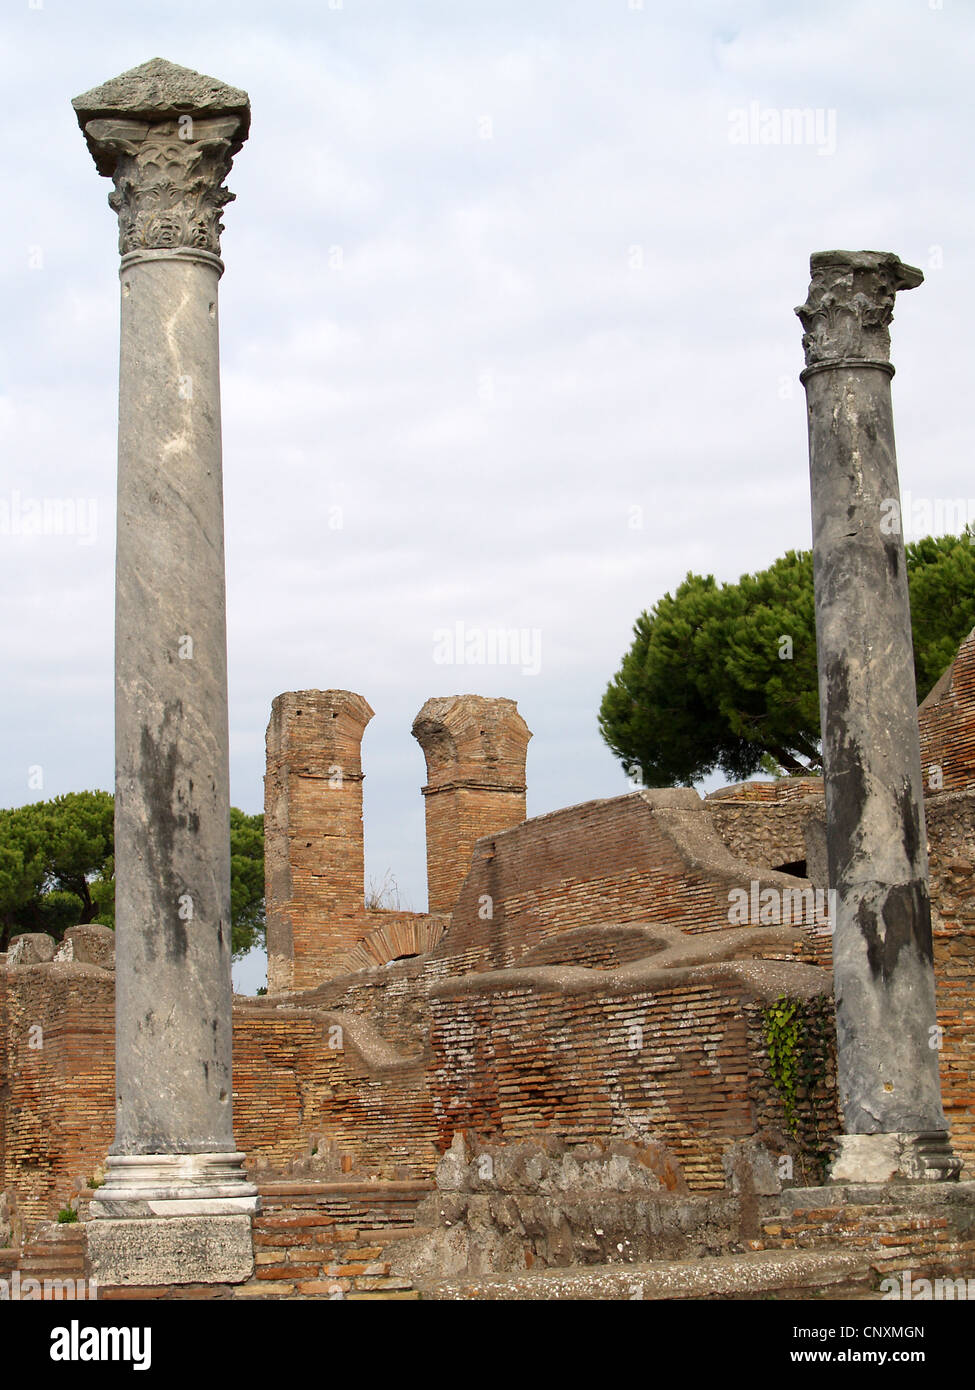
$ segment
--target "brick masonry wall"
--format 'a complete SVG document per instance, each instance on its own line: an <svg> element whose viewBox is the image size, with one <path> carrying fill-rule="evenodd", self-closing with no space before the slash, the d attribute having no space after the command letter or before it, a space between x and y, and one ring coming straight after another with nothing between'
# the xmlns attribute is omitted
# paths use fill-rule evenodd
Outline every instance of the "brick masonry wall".
<svg viewBox="0 0 975 1390"><path fill-rule="evenodd" d="M267 769L265 781L265 861L269 991L307 988L329 974L332 961L349 951L363 934L364 898L361 737L373 713L363 697L344 691L303 691L284 694L275 699L267 732Z"/></svg>
<svg viewBox="0 0 975 1390"><path fill-rule="evenodd" d="M753 873L762 886L801 888L801 881L737 861L714 830L703 804L688 792L689 800L670 806L664 793L637 793L630 796L591 802L536 818L508 832L480 841L453 913L450 931L429 955L430 972L443 975L510 967L530 957L547 939L597 924L666 923L692 934L729 929L730 890L748 884Z"/></svg>
<svg viewBox="0 0 975 1390"><path fill-rule="evenodd" d="M434 1190L430 1184L378 1183L273 1182L260 1185L263 1211L254 1224L255 1270L252 1278L239 1285L197 1285L98 1289L99 1301L271 1299L413 1300L419 1296L407 1276L391 1272L405 1263L396 1256L401 1243L415 1237L418 1205ZM742 1240L746 1250L861 1250L869 1261L869 1270L856 1277L849 1292L878 1294L881 1278L894 1276L902 1288L904 1270L910 1271L913 1297L923 1296L918 1279L972 1278L975 1244L971 1221L972 1194L948 1183L908 1193L886 1188L882 1201L864 1202L864 1190L828 1189L786 1193L774 1203L781 1209L769 1212L770 1198L763 1203L758 1238ZM16 1272L26 1293L26 1279L87 1278L84 1222L70 1227L45 1227L26 1247L0 1250L0 1278L11 1280ZM746 1212L743 1198L739 1225L744 1233ZM963 1296L955 1288L943 1297Z"/></svg>
<svg viewBox="0 0 975 1390"><path fill-rule="evenodd" d="M526 794L524 788L514 790L477 786L452 785L444 787L424 786L428 885L428 901L431 912L451 912L469 868L476 844L483 836L500 832L521 824L526 818Z"/></svg>
<svg viewBox="0 0 975 1390"><path fill-rule="evenodd" d="M235 1011L234 1043L235 1059L234 1127L236 1139L251 1163L282 1170L308 1156L313 1147L343 1155L352 1171L388 1178L423 1178L432 1173L436 1158L433 1108L426 1083L421 1039L414 1040L413 1060L380 1044L377 1057L368 1047L371 1035L354 1016L287 1010L259 1010L243 1007Z"/></svg>
<svg viewBox="0 0 975 1390"><path fill-rule="evenodd" d="M922 703L919 712L922 766L926 789L930 791L959 791L975 788L975 631L961 645L955 660Z"/></svg>
<svg viewBox="0 0 975 1390"><path fill-rule="evenodd" d="M373 712L363 697L351 691L291 691L275 698L267 733L267 769L265 781L265 858L269 993L305 990L348 970L428 949L443 932L478 837L522 823L525 817L525 752L530 735L513 701L466 696L426 701L413 727L427 758L429 785L425 787L430 913L378 912L365 907L361 739Z"/></svg>
<svg viewBox="0 0 975 1390"><path fill-rule="evenodd" d="M387 1178L426 1178L456 1125L517 1137L537 1128L591 1136L661 1123L663 1136L688 1163L695 1187L721 1186L720 1147L729 1137L782 1129L781 1099L772 1094L755 1007L738 980L721 986L692 976L647 990L619 976L640 959L640 937L654 950L653 926L678 925L702 945L737 933L727 922L727 890L749 867L708 863L707 815L634 796L570 809L481 843L451 930L428 955L336 978L289 1000L238 1001L235 1011L235 1122L239 1141L253 1162L279 1172L308 1161L314 1147L338 1154L357 1171ZM92 966L51 964L0 970L0 1143L4 1180L26 1220L52 1217L104 1157L112 1137L113 978ZM975 872L971 802L965 793L945 793L928 801L935 931L945 1101L956 1149L972 1169L975 1153L972 879ZM791 969L802 959L829 968L829 936L802 935L798 949L770 944L758 953ZM546 984L545 968L596 966L599 982L588 990ZM474 981L472 994L456 989L459 976L499 967L532 967L536 980ZM640 1050L618 1057L621 1028L630 1022L643 1029ZM491 889L494 917L481 916L481 896ZM29 1048L32 1026L41 1028L42 1049ZM836 1124L831 1116L819 1114L821 1131ZM335 1026L341 1029L340 1046L329 1046Z"/></svg>
<svg viewBox="0 0 975 1390"><path fill-rule="evenodd" d="M54 1217L104 1157L114 1135L114 977L110 972L84 964L58 963L0 969L0 1017L6 1024L0 1040L0 1152L3 1158L2 1188L13 1193L20 1218L26 1222Z"/></svg>
<svg viewBox="0 0 975 1390"><path fill-rule="evenodd" d="M433 1189L430 1183L386 1182L357 1184L304 1184L274 1183L261 1185L262 1213L254 1221L255 1279L232 1290L232 1297L319 1297L351 1299L416 1297L409 1280L390 1274L390 1257L396 1242L413 1234L416 1205Z"/></svg>
<svg viewBox="0 0 975 1390"><path fill-rule="evenodd" d="M820 777L787 777L769 780L760 780L730 785L711 792L707 798L709 804L726 800L751 804L782 805L811 796L818 797L823 796L823 783Z"/></svg>
<svg viewBox="0 0 975 1390"><path fill-rule="evenodd" d="M490 976L482 988L444 988L434 1002L432 1082L440 1145L445 1148L458 1128L485 1142L539 1137L540 1132L581 1144L593 1139L652 1139L665 1144L678 1160L690 1190L718 1190L726 1185L721 1153L736 1139L773 1129L781 1151L798 1152L798 1146L789 1144L783 1105L769 1078L765 1043L754 1027L755 1001L746 1000L735 984L694 980L650 992L634 987L613 992L504 985L503 977ZM814 1098L825 1126L836 1122L825 1091Z"/></svg>
<svg viewBox="0 0 975 1390"><path fill-rule="evenodd" d="M253 1222L255 1266L253 1277L242 1284L97 1288L98 1301L206 1299L338 1299L355 1301L417 1298L409 1279L391 1274L390 1264L397 1242L413 1235L416 1205L433 1190L430 1183L390 1182L304 1182L261 1182L262 1211ZM86 1223L42 1228L24 1248L0 1252L0 1277L10 1279L16 1269L23 1280L30 1278L87 1278ZM94 1193L83 1193L86 1203Z"/></svg>
<svg viewBox="0 0 975 1390"><path fill-rule="evenodd" d="M833 1139L842 1129L836 1086L835 1021L831 994L806 1001L801 1005L799 1039L804 1065L811 1066L820 1074L811 1086L800 1086L791 1125L782 1096L772 1076L766 1037L766 1005L757 1000L744 1000L743 1011L750 1062L749 1089L754 1106L753 1117L754 1132L774 1156L791 1160L783 1176L803 1187L824 1182Z"/></svg>
<svg viewBox="0 0 975 1390"><path fill-rule="evenodd" d="M926 797L925 812L928 835L938 1021L943 1030L940 1055L943 1099L955 1150L965 1161L965 1177L975 1177L975 791L942 793Z"/></svg>
<svg viewBox="0 0 975 1390"><path fill-rule="evenodd" d="M307 1159L312 1148L334 1149L354 1170L389 1178L425 1178L436 1162L433 1109L424 1078L422 1039L412 1029L419 1003L406 999L407 982L403 980L397 1034L403 1050L389 1055L368 1045L375 1040L368 1023L352 1017L334 1034L336 1015L315 1010L291 1011L237 1003L234 1012L234 1134L252 1165L285 1171ZM0 1040L0 1133L4 1158L0 1189L9 1192L16 1217L29 1229L70 1203L105 1159L114 1135L114 975L93 967L53 964L0 970L0 1006L8 1025ZM30 1029L40 1025L45 1045L40 1050L29 1047ZM384 1015L389 1026L395 1012L390 1006ZM416 1062L403 1056L411 1045Z"/></svg>
<svg viewBox="0 0 975 1390"><path fill-rule="evenodd" d="M971 1281L975 1267L975 1230L972 1225L972 1193L955 1184L933 1184L914 1191L891 1187L879 1189L883 1196L875 1201L864 1201L865 1189L828 1188L796 1195L800 1202L791 1201L786 1193L781 1213L763 1220L760 1238L748 1244L754 1249L828 1249L861 1250L870 1254L877 1287L884 1278L910 1271L912 1279L965 1277ZM915 1286L914 1298L922 1292ZM898 1292L904 1287L899 1279Z"/></svg>

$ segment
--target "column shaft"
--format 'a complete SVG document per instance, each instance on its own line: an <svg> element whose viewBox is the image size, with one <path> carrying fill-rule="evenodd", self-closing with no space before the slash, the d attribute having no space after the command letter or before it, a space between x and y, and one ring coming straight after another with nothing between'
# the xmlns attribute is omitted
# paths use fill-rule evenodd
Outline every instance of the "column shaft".
<svg viewBox="0 0 975 1390"><path fill-rule="evenodd" d="M899 519L899 495L890 390L889 325L896 291L920 283L921 274L886 254L834 252L813 256L809 300L798 312L804 326L807 367L803 375L808 407L818 665L825 779L830 884L837 892L833 943L839 1092L847 1136L889 1135L904 1142L887 1146L888 1176L942 1176L951 1165L931 1155L947 1148L940 1087L926 841L906 561ZM833 1176L869 1178L874 1170L860 1162L866 1149L849 1141Z"/></svg>
<svg viewBox="0 0 975 1390"><path fill-rule="evenodd" d="M222 483L217 321L218 262L162 252L154 259L128 258L122 270L116 624L117 1128L114 1152L125 1154L231 1150L231 960L228 725Z"/></svg>
<svg viewBox="0 0 975 1390"><path fill-rule="evenodd" d="M884 499L899 497L888 373L874 367L821 370L807 379L819 681L826 780L827 838L831 885L838 891L834 944L840 1097L848 1133L944 1129L937 1050L929 1046L936 1017L926 843L906 564L902 536L882 531Z"/></svg>
<svg viewBox="0 0 975 1390"><path fill-rule="evenodd" d="M250 125L247 93L156 58L72 102L99 172L115 182L109 205L118 213L121 262L121 330L116 591L116 1132L105 1183L92 1203L88 1247L92 1268L102 1285L240 1282L254 1270L250 1215L260 1204L234 1147L232 1123L232 1025L227 672L217 294L222 207L233 197L222 184Z"/></svg>

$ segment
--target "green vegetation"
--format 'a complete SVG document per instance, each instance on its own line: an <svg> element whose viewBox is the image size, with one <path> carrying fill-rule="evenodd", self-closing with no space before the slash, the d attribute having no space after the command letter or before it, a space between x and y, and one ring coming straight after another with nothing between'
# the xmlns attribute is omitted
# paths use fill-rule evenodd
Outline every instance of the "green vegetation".
<svg viewBox="0 0 975 1390"><path fill-rule="evenodd" d="M794 1139L799 1137L798 1103L804 1098L811 1098L817 1086L825 1079L830 1042L830 1026L827 1012L818 1000L805 1001L783 995L763 1011L763 1027L772 1081L783 1102L787 1126Z"/></svg>
<svg viewBox="0 0 975 1390"><path fill-rule="evenodd" d="M631 774L638 773L645 786L692 785L717 768L736 782L763 770L775 774L816 775L821 767L812 553L790 551L767 569L720 586L713 577L689 573L681 585L636 620L633 643L602 699L598 722L604 740ZM968 530L960 537L928 538L906 546L918 700L923 699L952 659L960 643L975 625L975 546Z"/></svg>
<svg viewBox="0 0 975 1390"><path fill-rule="evenodd" d="M114 928L114 805L111 793L88 790L0 812L0 950L6 950L11 937L22 932L46 932L59 941L67 927L94 922ZM235 959L245 955L252 947L265 943L263 816L230 809L232 948Z"/></svg>

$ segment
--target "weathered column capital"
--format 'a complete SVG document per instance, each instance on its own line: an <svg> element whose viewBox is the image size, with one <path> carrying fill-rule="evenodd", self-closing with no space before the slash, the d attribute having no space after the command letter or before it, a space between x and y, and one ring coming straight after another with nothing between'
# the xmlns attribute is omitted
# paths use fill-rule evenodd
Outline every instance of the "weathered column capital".
<svg viewBox="0 0 975 1390"><path fill-rule="evenodd" d="M108 201L119 217L119 248L121 256L140 258L146 253L188 254L219 258L222 208L235 197L223 186L234 157L248 135L250 108L247 93L161 59L154 59L74 99L72 103L99 173L114 180L115 188Z"/></svg>
<svg viewBox="0 0 975 1390"><path fill-rule="evenodd" d="M901 262L893 253L863 251L855 252L834 250L815 253L810 258L811 281L806 302L794 310L801 320L806 367L802 380L813 371L842 366L876 366L894 374L889 360L890 328L896 291L917 287L924 281L922 271Z"/></svg>

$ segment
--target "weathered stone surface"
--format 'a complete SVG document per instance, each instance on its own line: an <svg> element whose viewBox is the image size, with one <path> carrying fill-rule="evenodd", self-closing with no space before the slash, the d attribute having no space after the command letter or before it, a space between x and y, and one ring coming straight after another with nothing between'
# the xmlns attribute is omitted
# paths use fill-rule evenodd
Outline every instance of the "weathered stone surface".
<svg viewBox="0 0 975 1390"><path fill-rule="evenodd" d="M95 1220L88 1225L88 1250L92 1276L102 1285L124 1286L149 1286L197 1283L240 1283L250 1278L254 1268L250 1217L232 1216L180 1216L163 1219Z"/></svg>
<svg viewBox="0 0 975 1390"><path fill-rule="evenodd" d="M442 1191L522 1193L535 1196L554 1196L579 1192L626 1192L667 1191L687 1193L687 1187L677 1161L664 1145L651 1140L640 1145L622 1140L570 1146L556 1137L542 1142L489 1143L469 1140L459 1131L436 1168L436 1182Z"/></svg>
<svg viewBox="0 0 975 1390"><path fill-rule="evenodd" d="M961 1181L947 1185L919 1184L897 1181L883 1186L870 1182L832 1184L816 1187L799 1187L788 1189L783 1193L780 1204L783 1213L790 1215L811 1209L871 1207L916 1214L948 1214L960 1233L970 1237L975 1233L975 1181Z"/></svg>
<svg viewBox="0 0 975 1390"><path fill-rule="evenodd" d="M759 1251L740 1255L663 1261L626 1267L606 1265L589 1268L561 1268L437 1282L424 1289L423 1299L443 1301L466 1300L653 1300L743 1296L766 1293L792 1294L802 1289L827 1290L870 1275L869 1259L862 1252L812 1251Z"/></svg>
<svg viewBox="0 0 975 1390"><path fill-rule="evenodd" d="M221 209L235 196L222 187L234 157L246 138L249 125L249 101L246 93L161 59L154 59L73 100L73 105L100 174L114 178L115 188L108 201L119 216L120 252L183 248L220 255Z"/></svg>
<svg viewBox="0 0 975 1390"><path fill-rule="evenodd" d="M54 960L96 965L113 971L115 960L115 934L113 929L100 924L93 923L70 928L66 931L54 957Z"/></svg>
<svg viewBox="0 0 975 1390"><path fill-rule="evenodd" d="M116 849L118 1153L231 1150L231 1052L229 788L222 486L215 266L190 260L149 260L123 270L116 604ZM185 397L178 392L180 380L191 384Z"/></svg>
<svg viewBox="0 0 975 1390"><path fill-rule="evenodd" d="M243 1169L244 1154L240 1153L171 1153L123 1155L112 1153L107 1178L92 1200L91 1213L96 1217L219 1215L258 1210L256 1189L248 1184Z"/></svg>
<svg viewBox="0 0 975 1390"><path fill-rule="evenodd" d="M753 1140L743 1140L731 1145L724 1155L722 1161L730 1190L736 1194L744 1193L756 1195L777 1195L782 1189L775 1161L764 1144Z"/></svg>
<svg viewBox="0 0 975 1390"><path fill-rule="evenodd" d="M56 949L56 944L53 938L45 933L24 933L12 938L7 955L7 966L12 967L43 963L53 960Z"/></svg>
<svg viewBox="0 0 975 1390"><path fill-rule="evenodd" d="M825 818L819 814L808 816L803 826L804 845L806 854L807 877L816 886L824 889L828 888L829 881L828 857Z"/></svg>
<svg viewBox="0 0 975 1390"><path fill-rule="evenodd" d="M886 1183L900 1180L919 1181L939 1181L947 1177L957 1178L959 1165L953 1156L944 1131L938 1131L931 1135L894 1133L848 1134L839 1137L837 1154L830 1168L830 1180L834 1183Z"/></svg>
<svg viewBox="0 0 975 1390"><path fill-rule="evenodd" d="M942 1131L946 1128L932 1030L936 1023L927 857L909 606L890 395L889 325L896 291L921 284L922 274L887 253L827 252L812 256L809 300L796 311L803 322L812 501L818 661L825 775L829 877L837 895L833 949L836 992L839 1094L848 1134Z"/></svg>
<svg viewBox="0 0 975 1390"><path fill-rule="evenodd" d="M73 99L72 103L82 129L88 121L98 116L127 116L132 118L163 119L181 114L217 116L235 114L243 121L248 121L250 108L247 93L206 75L157 57L135 67ZM241 146L248 132L246 123L240 132Z"/></svg>
<svg viewBox="0 0 975 1390"><path fill-rule="evenodd" d="M421 1284L440 1278L540 1267L639 1261L731 1249L739 1238L742 1207L732 1196L691 1197L674 1157L661 1144L617 1142L569 1146L558 1140L496 1144L470 1141L458 1133L437 1168L438 1193L422 1203L417 1212L416 1236L399 1241L391 1256L392 1271Z"/></svg>
<svg viewBox="0 0 975 1390"><path fill-rule="evenodd" d="M265 781L265 870L268 964L268 988L271 994L314 986L335 971L335 963L367 933L364 887L361 740L374 712L362 695L342 690L305 690L283 693L275 698L266 734L267 770Z"/></svg>

